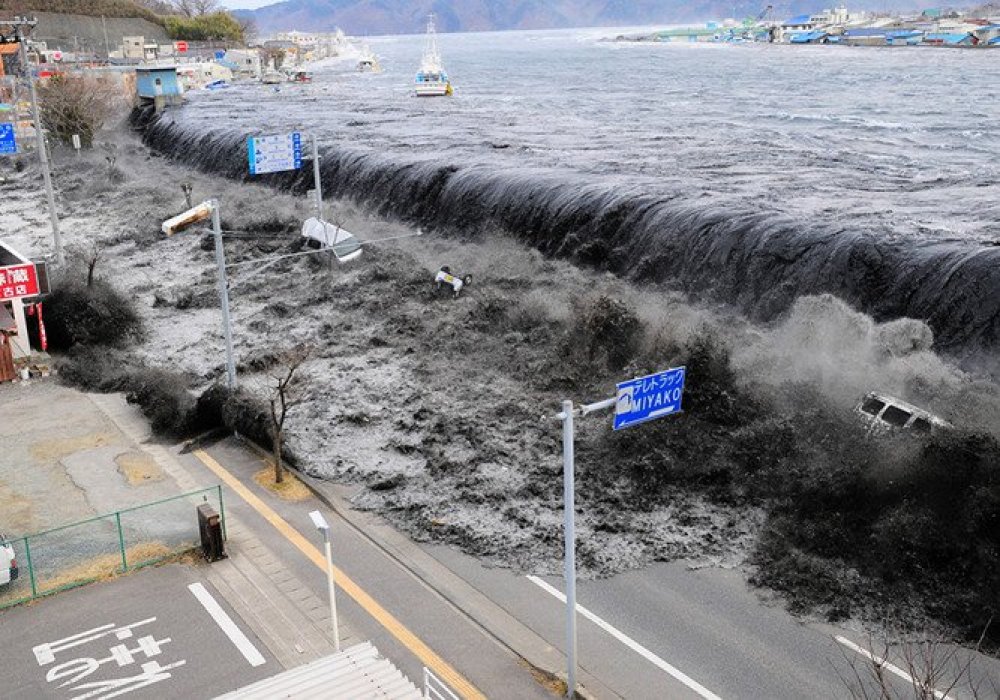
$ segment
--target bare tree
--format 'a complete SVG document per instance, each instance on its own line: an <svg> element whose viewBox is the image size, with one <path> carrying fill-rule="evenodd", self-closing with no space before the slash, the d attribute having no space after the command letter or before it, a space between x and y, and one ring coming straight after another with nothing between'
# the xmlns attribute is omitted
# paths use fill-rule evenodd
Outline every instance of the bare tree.
<svg viewBox="0 0 1000 700"><path fill-rule="evenodd" d="M95 279L95 271L98 264L103 259L103 249L95 242L91 241L86 243L75 245L71 252L75 258L79 259L86 267L87 271L87 287L92 287Z"/></svg>
<svg viewBox="0 0 1000 700"><path fill-rule="evenodd" d="M242 30L243 36L243 43L249 46L254 44L258 38L258 28L256 22L251 17L238 17L236 19Z"/></svg>
<svg viewBox="0 0 1000 700"><path fill-rule="evenodd" d="M195 17L211 13L219 10L219 5L218 0L173 0L173 5L179 13L189 17Z"/></svg>
<svg viewBox="0 0 1000 700"><path fill-rule="evenodd" d="M279 373L271 375L275 382L272 395L269 402L270 406L273 458L275 471L275 484L283 483L284 471L281 454L282 450L284 426L289 410L303 401L301 390L301 374L296 374L311 354L311 348L301 347L284 352Z"/></svg>
<svg viewBox="0 0 1000 700"><path fill-rule="evenodd" d="M1000 690L995 681L990 680L992 687L988 689L983 687L985 680L974 673L973 662L986 634L986 628L975 648L969 649L931 638L921 641L900 643L896 658L892 660L893 647L886 634L880 641L870 634L866 646L852 646L852 653L843 652L851 671L851 677L840 676L851 697L857 700L942 700L958 689L970 698L1000 697Z"/></svg>
<svg viewBox="0 0 1000 700"><path fill-rule="evenodd" d="M57 139L66 144L71 144L73 135L78 135L83 146L88 148L93 145L94 136L114 110L116 105L123 102L123 96L108 81L97 78L68 74L60 74L50 78L47 84L39 87L39 94L43 124Z"/></svg>

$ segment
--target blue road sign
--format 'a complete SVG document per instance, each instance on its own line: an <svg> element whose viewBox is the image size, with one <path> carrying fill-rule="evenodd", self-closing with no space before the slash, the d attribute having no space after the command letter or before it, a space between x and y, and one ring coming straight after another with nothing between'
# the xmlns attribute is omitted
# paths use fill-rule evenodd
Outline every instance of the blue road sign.
<svg viewBox="0 0 1000 700"><path fill-rule="evenodd" d="M617 384L617 389L613 429L617 430L679 412L681 408L686 368L678 367Z"/></svg>
<svg viewBox="0 0 1000 700"><path fill-rule="evenodd" d="M15 137L14 126L12 123L0 123L0 154L16 154L18 151Z"/></svg>
<svg viewBox="0 0 1000 700"><path fill-rule="evenodd" d="M250 174L254 175L298 169L302 166L302 150L301 135L298 131L293 133L248 138L248 157Z"/></svg>
<svg viewBox="0 0 1000 700"><path fill-rule="evenodd" d="M222 50L217 50L214 55L216 60L220 61L224 59L226 54L226 51Z"/></svg>

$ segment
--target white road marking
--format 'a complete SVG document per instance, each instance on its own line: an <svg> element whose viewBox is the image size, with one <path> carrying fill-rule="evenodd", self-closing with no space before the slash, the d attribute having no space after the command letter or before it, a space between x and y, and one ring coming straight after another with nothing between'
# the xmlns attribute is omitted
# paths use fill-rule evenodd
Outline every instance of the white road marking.
<svg viewBox="0 0 1000 700"><path fill-rule="evenodd" d="M586 608L577 603L577 612L588 619L659 668L664 671L707 700L721 700L721 698L619 630ZM565 604L567 599L564 594L543 580L535 576L529 575L528 579Z"/></svg>
<svg viewBox="0 0 1000 700"><path fill-rule="evenodd" d="M252 667L256 667L265 664L265 659L249 639L240 629L201 583L195 583L188 586L190 590L222 630L226 634Z"/></svg>
<svg viewBox="0 0 1000 700"><path fill-rule="evenodd" d="M876 656L868 650L841 636L835 636L835 640L846 647L877 664L888 671L910 683L913 688L918 688L923 687L921 682L917 681L909 674L898 667L890 663L884 658ZM951 697L936 689L930 688L934 696L939 700L953 700Z"/></svg>

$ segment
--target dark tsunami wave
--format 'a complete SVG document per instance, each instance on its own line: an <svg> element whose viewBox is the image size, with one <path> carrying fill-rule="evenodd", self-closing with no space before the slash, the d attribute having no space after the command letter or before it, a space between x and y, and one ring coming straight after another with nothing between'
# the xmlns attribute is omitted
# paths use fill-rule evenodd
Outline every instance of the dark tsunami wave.
<svg viewBox="0 0 1000 700"><path fill-rule="evenodd" d="M501 228L547 255L565 258L640 282L661 282L700 297L731 303L757 319L768 320L782 313L798 296L826 292L834 294L881 321L904 316L927 321L935 334L937 347L957 356L974 357L1000 344L1000 248L968 240L934 241L877 237L844 225L796 221L784 215L677 195L645 193L639 186L612 186L587 175L550 170L494 168L483 165L459 165L425 157L409 159L346 145L322 149L322 177L325 196L348 198L378 214L433 229L480 233ZM137 109L131 117L149 147L203 170L246 181L246 148L244 132L208 131L174 121L168 112L159 117ZM304 192L312 186L310 166L299 171L253 178L278 188Z"/></svg>

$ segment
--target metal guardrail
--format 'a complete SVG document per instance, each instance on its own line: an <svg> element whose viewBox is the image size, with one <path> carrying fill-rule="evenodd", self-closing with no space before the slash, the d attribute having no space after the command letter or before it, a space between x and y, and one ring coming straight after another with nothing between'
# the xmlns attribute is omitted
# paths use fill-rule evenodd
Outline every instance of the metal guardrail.
<svg viewBox="0 0 1000 700"><path fill-rule="evenodd" d="M423 669L423 698L426 700L461 700L458 696L426 666Z"/></svg>
<svg viewBox="0 0 1000 700"><path fill-rule="evenodd" d="M212 503L218 510L224 539L226 535L225 515L221 484L138 506L132 507L6 541L13 548L18 571L17 577L5 586L0 586L0 609L12 606L128 571L151 565L198 546L200 535L196 506L206 502Z"/></svg>

